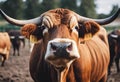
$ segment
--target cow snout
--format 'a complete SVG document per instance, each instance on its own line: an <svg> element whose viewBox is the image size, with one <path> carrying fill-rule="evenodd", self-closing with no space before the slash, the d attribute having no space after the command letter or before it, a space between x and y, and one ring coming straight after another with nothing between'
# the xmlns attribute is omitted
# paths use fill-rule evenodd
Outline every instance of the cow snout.
<svg viewBox="0 0 120 82"><path fill-rule="evenodd" d="M53 53L57 56L58 54L58 56L63 56L68 54L70 50L71 52L73 47L72 44L72 42L52 42L50 43L51 49L55 52ZM60 54L61 54L62 55L60 55Z"/></svg>
<svg viewBox="0 0 120 82"><path fill-rule="evenodd" d="M81 57L80 56L78 52L78 49L76 44L75 41L68 39L55 39L50 41L49 41L47 46L47 50L45 56L45 60L53 65L58 66L56 67L60 67L66 65L70 62L76 59L77 58Z"/></svg>

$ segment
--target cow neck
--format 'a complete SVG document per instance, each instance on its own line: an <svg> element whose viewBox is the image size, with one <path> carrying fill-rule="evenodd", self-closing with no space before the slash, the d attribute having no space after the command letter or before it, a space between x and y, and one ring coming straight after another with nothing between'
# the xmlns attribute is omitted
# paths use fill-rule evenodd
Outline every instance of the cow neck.
<svg viewBox="0 0 120 82"><path fill-rule="evenodd" d="M57 76L58 82L66 82L66 79L65 79L67 75L69 69L67 68L66 68L61 71L60 69L56 69L57 71L57 75L58 77Z"/></svg>
<svg viewBox="0 0 120 82"><path fill-rule="evenodd" d="M74 60L70 62L69 62L66 67L56 68L55 69L57 72L57 78L58 82L66 82L66 77L67 75L71 64Z"/></svg>

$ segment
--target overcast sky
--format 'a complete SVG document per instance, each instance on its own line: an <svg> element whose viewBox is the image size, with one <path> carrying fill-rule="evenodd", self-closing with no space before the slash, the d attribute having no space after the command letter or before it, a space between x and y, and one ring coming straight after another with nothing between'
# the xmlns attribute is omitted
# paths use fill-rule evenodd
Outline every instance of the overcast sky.
<svg viewBox="0 0 120 82"><path fill-rule="evenodd" d="M97 6L96 10L97 12L97 13L101 14L101 13L105 14L109 14L113 6L114 5L118 4L120 8L120 0L95 0L95 2ZM1 1L6 1L4 0L0 0ZM91 0L87 0L89 1ZM73 0L71 0L71 1L72 1Z"/></svg>
<svg viewBox="0 0 120 82"><path fill-rule="evenodd" d="M120 8L120 0L96 0L97 9L96 7L96 9L98 13L100 13L109 14L109 13L112 9L113 5L118 5Z"/></svg>

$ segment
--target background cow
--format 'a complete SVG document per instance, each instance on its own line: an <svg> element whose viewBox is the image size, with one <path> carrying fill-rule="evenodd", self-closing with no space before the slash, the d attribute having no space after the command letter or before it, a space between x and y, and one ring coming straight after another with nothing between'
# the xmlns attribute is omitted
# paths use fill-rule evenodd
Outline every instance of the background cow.
<svg viewBox="0 0 120 82"><path fill-rule="evenodd" d="M31 75L35 82L42 82L40 81L47 82L106 82L107 76L107 72L109 61L109 47L107 39L107 34L104 28L99 25L102 25L107 24L111 22L117 17L120 12L120 8L116 14L106 19L100 20L92 19L84 17L81 16L72 11L71 10L58 8L59 9L54 9L46 12L39 16L39 17L29 20L17 20L12 18L8 16L2 11L1 10L1 15L9 22L16 25L23 26L21 30L22 34L28 38L29 39L36 43L34 46L31 56L30 61L30 71Z"/></svg>
<svg viewBox="0 0 120 82"><path fill-rule="evenodd" d="M23 47L25 47L25 39L21 34L19 30L12 30L8 31L8 33L10 37L11 42L13 47L13 54L14 56L16 52L17 53L19 57L20 53L19 54L21 44L23 43Z"/></svg>
<svg viewBox="0 0 120 82"><path fill-rule="evenodd" d="M2 62L1 66L4 66L5 60L8 59L10 51L11 44L10 39L10 38L7 32L0 32L0 56L2 56Z"/></svg>
<svg viewBox="0 0 120 82"><path fill-rule="evenodd" d="M110 62L108 71L110 75L110 69L112 65L114 60L115 60L115 63L117 68L117 72L119 72L120 70L119 64L120 54L120 30L117 29L113 31L108 34L108 39L110 51Z"/></svg>

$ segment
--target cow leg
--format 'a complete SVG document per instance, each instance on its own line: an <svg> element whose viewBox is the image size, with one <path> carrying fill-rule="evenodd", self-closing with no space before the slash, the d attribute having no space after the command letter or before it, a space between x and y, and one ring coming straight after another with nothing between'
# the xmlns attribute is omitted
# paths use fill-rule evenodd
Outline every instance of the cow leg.
<svg viewBox="0 0 120 82"><path fill-rule="evenodd" d="M120 72L119 65L119 58L120 57L116 56L115 61L117 69L117 72Z"/></svg>
<svg viewBox="0 0 120 82"><path fill-rule="evenodd" d="M5 66L4 65L6 59L6 56L4 54L3 56L3 60L1 66Z"/></svg>
<svg viewBox="0 0 120 82"><path fill-rule="evenodd" d="M18 51L18 57L20 55L19 52L19 48Z"/></svg>
<svg viewBox="0 0 120 82"><path fill-rule="evenodd" d="M106 73L99 82L106 82L107 80L107 73Z"/></svg>
<svg viewBox="0 0 120 82"><path fill-rule="evenodd" d="M17 50L18 57L20 55L19 52L19 47L16 48Z"/></svg>
<svg viewBox="0 0 120 82"><path fill-rule="evenodd" d="M15 56L15 50L16 50L14 46L13 48L13 56Z"/></svg>

